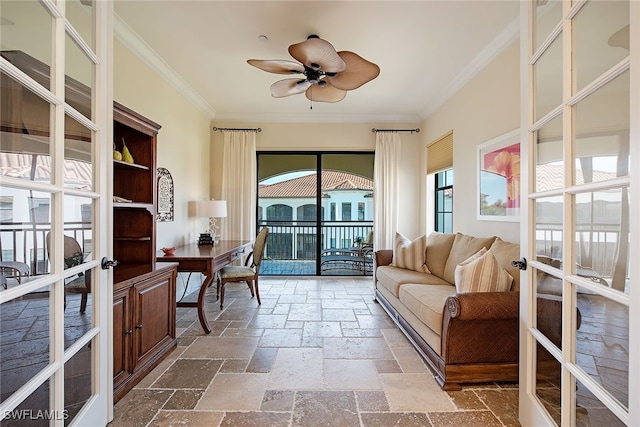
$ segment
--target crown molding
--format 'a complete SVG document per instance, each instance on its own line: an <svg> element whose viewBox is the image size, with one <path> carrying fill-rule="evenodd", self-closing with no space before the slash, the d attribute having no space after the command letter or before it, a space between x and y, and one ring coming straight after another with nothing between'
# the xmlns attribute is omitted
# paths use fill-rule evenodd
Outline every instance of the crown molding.
<svg viewBox="0 0 640 427"><path fill-rule="evenodd" d="M422 112L420 116L423 121L425 119L439 108L473 78L488 65L506 48L520 36L520 19L519 17L514 20L489 44L452 80L450 84L444 87L432 100Z"/></svg>
<svg viewBox="0 0 640 427"><path fill-rule="evenodd" d="M148 66L158 74L190 102L210 119L216 118L216 111L172 68L123 20L114 12L114 36L121 42Z"/></svg>
<svg viewBox="0 0 640 427"><path fill-rule="evenodd" d="M418 123L422 120L416 115L375 115L353 114L327 114L315 115L312 113L267 113L263 114L221 114L216 116L215 121L252 122L291 123Z"/></svg>

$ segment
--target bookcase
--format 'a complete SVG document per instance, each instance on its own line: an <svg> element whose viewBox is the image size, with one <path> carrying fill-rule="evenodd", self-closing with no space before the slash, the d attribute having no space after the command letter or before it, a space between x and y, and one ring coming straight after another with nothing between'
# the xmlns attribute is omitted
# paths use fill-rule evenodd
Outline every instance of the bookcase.
<svg viewBox="0 0 640 427"><path fill-rule="evenodd" d="M133 162L113 159L113 239L114 259L119 262L114 268L114 303L113 307L114 329L114 401L118 400L160 362L176 344L175 320L176 316L175 290L176 286L176 264L156 263L156 159L157 135L161 126L116 102L114 106L114 148L122 152L125 144L133 158Z"/></svg>

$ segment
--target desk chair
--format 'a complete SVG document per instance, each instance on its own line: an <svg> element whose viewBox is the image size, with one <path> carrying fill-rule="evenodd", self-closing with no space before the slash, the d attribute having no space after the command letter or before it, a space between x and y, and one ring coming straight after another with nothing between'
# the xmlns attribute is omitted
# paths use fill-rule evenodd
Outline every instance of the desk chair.
<svg viewBox="0 0 640 427"><path fill-rule="evenodd" d="M64 285L65 289L65 300L64 305L66 309L66 292L81 294L80 314L85 314L88 299L88 295L91 291L91 271L87 270L85 273L81 273ZM84 262L84 257L79 243L74 238L64 235L64 257L65 269L78 265ZM47 253L50 254L50 233L47 233L46 240Z"/></svg>
<svg viewBox="0 0 640 427"><path fill-rule="evenodd" d="M224 287L227 282L240 282L245 281L249 287L252 297L254 297L254 288L258 303L261 304L258 286L258 278L260 266L263 255L269 228L264 227L259 233L255 240L253 250L246 259L245 266L227 266L222 268L219 272L217 282L217 297L219 297L221 310L223 309L224 297ZM251 265L248 264L251 259Z"/></svg>

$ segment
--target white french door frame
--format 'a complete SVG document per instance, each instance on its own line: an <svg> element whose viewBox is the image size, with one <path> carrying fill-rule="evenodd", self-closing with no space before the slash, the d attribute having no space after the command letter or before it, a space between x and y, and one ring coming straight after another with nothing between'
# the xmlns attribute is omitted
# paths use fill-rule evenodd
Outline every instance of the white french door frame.
<svg viewBox="0 0 640 427"><path fill-rule="evenodd" d="M71 421L71 426L104 425L112 418L112 273L101 269L101 258L112 253L111 240L111 217L112 169L111 154L113 102L112 52L113 48L112 25L114 4L110 1L92 1L92 27L95 44L95 52L84 40L65 16L67 1L39 0L42 7L51 17L52 26L51 43L51 87L45 88L5 59L0 57L0 67L2 71L52 106L50 115L52 176L50 184L17 178L2 177L2 187L47 193L51 199L51 273L35 277L22 285L0 292L0 305L48 286L50 290L49 304L50 320L49 345L49 363L9 397L0 403L0 415L10 413L49 380L49 400L42 409L48 411L51 426L62 426L69 422L66 418L64 372L66 363L81 350L91 345L91 397ZM93 256L80 266L65 269L63 260L65 196L79 197L92 200L93 234ZM65 116L68 116L92 132L91 152L93 176L92 192L64 187L65 134ZM92 284L92 328L65 349L64 301L64 279L91 268ZM65 102L65 86L66 46L67 36L93 64L91 104L92 118L88 118Z"/></svg>
<svg viewBox="0 0 640 427"><path fill-rule="evenodd" d="M524 426L556 425L536 395L536 347L539 343L556 358L562 368L561 381L561 426L576 426L576 379L588 388L591 393L625 424L631 426L640 425L640 408L634 404L640 397L640 295L638 288L640 275L640 205L637 195L640 191L640 78L640 1L630 0L630 47L629 57L617 64L575 95L571 94L571 58L572 54L571 33L572 20L588 0L565 1L563 2L562 21L542 44L540 51L549 46L554 37L562 32L563 90L563 103L539 120L534 120L533 65L538 58L533 50L535 1L522 1L520 17L521 33L520 47L521 51L520 69L521 79L521 191L526 204L521 213L520 238L522 254L529 260L530 268L521 273L522 283L520 305L520 382L519 421ZM536 327L536 293L534 289L534 269L557 275L557 271L536 260L535 231L535 201L537 197L554 196L562 197L564 206L563 225L563 257L565 261L574 259L575 252L573 197L577 194L590 191L627 188L630 193L630 212L629 272L631 289L628 295L593 284L588 280L566 271L561 271L563 302L562 348L560 352ZM572 170L573 148L571 143L573 132L572 107L587 96L630 69L630 170L628 176L601 183L573 186L570 174L563 189L547 191L535 196L535 154L536 132L553 119L562 116L563 130L565 173ZM576 302L575 284L629 307L629 343L628 408L624 407L572 360L575 353L576 317L575 312Z"/></svg>

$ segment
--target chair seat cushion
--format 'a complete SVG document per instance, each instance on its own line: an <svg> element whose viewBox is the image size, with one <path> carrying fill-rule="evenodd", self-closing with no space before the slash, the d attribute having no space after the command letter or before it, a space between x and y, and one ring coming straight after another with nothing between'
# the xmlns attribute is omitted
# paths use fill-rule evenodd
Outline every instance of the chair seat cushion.
<svg viewBox="0 0 640 427"><path fill-rule="evenodd" d="M80 276L70 281L64 285L66 289L71 289L84 290L88 291L88 289L86 285L85 277L84 276Z"/></svg>
<svg viewBox="0 0 640 427"><path fill-rule="evenodd" d="M253 268L245 266L227 266L222 268L219 272L221 278L225 279L229 279L245 277L250 277L255 275L255 272Z"/></svg>

